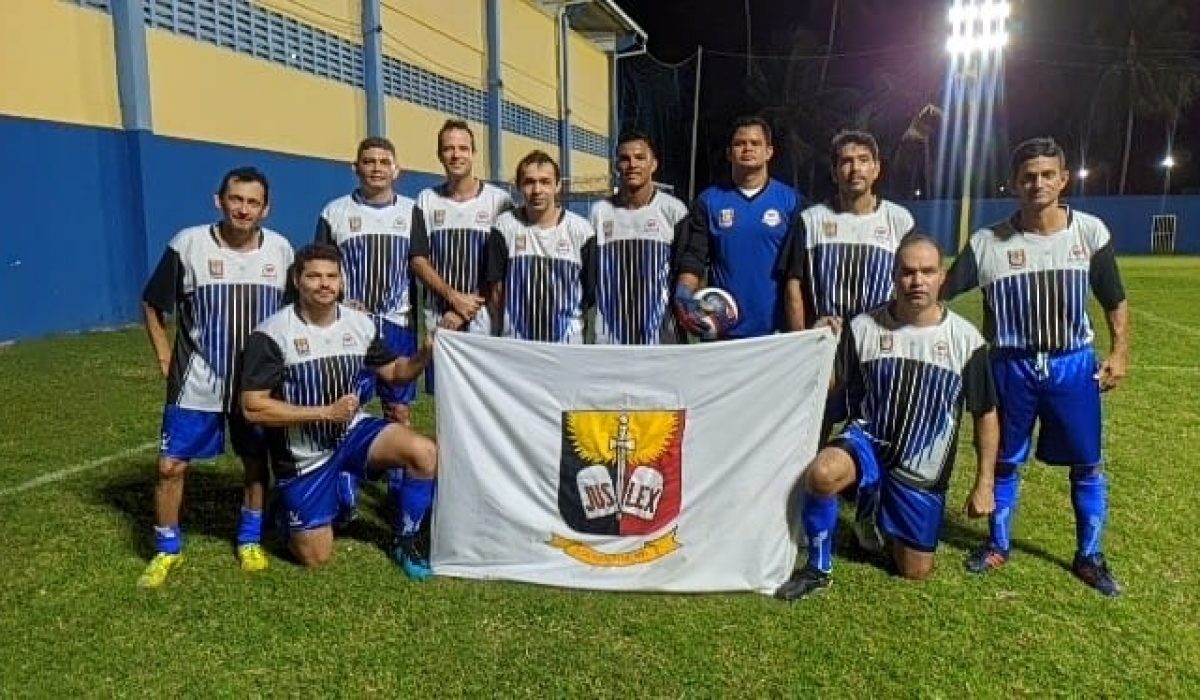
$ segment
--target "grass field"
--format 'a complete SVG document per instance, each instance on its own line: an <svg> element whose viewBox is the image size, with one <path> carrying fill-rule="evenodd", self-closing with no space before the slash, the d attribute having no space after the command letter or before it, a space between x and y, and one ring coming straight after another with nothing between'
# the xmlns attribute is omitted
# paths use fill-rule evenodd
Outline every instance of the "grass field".
<svg viewBox="0 0 1200 700"><path fill-rule="evenodd" d="M436 580L409 584L380 549L388 534L378 517L370 516L340 542L331 568L309 573L277 557L266 574L250 577L238 570L231 547L240 495L240 476L231 459L199 467L189 476L185 520L187 562L162 591L139 591L133 585L148 556L152 462L163 390L143 335L135 330L27 342L0 351L0 572L0 696L160 696L337 695L664 697L695 696L1200 696L1200 549L1189 539L1200 512L1200 399L1200 259L1127 259L1122 264L1134 311L1133 369L1124 387L1106 397L1108 461L1113 484L1106 552L1127 593L1107 601L1074 580L1067 571L1075 537L1065 473L1034 464L1026 471L1014 558L1008 567L985 579L965 574L960 559L982 536L984 526L957 515L971 471L957 474L937 572L925 585L903 583L870 564L840 560L834 587L823 597L787 606L756 594L685 596L588 593L511 584ZM31 480L78 464L88 467L64 478L28 486ZM979 299L961 299L955 307L977 320ZM418 424L430 427L430 405L422 399Z"/></svg>

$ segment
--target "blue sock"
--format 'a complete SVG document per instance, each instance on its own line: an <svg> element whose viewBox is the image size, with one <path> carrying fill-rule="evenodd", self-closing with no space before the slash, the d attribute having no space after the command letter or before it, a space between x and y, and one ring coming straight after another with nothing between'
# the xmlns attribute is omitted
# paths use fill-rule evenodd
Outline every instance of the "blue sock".
<svg viewBox="0 0 1200 700"><path fill-rule="evenodd" d="M1070 475L1072 502L1076 521L1077 543L1077 555L1085 557L1090 557L1100 553L1103 534L1108 514L1107 480L1103 471L1098 467L1072 467Z"/></svg>
<svg viewBox="0 0 1200 700"><path fill-rule="evenodd" d="M433 501L435 479L418 478L407 474L400 489L398 507L395 513L394 532L400 537L405 538L414 536L418 531Z"/></svg>
<svg viewBox="0 0 1200 700"><path fill-rule="evenodd" d="M1007 554L1011 549L1011 527L1019 497L1020 475L1017 465L997 463L995 473L995 511L989 519L991 546Z"/></svg>
<svg viewBox="0 0 1200 700"><path fill-rule="evenodd" d="M169 526L154 526L155 548L157 552L171 554L179 554L182 549L182 535L180 526L178 524Z"/></svg>
<svg viewBox="0 0 1200 700"><path fill-rule="evenodd" d="M828 574L832 570L833 542L836 532L838 515L838 496L825 496L806 493L801 515L807 539L807 566Z"/></svg>
<svg viewBox="0 0 1200 700"><path fill-rule="evenodd" d="M393 532L399 533L402 528L403 493L406 476L403 468L396 468L386 471L387 488L387 501L392 511Z"/></svg>
<svg viewBox="0 0 1200 700"><path fill-rule="evenodd" d="M258 544L261 540L262 534L263 512L242 506L241 510L239 525L237 535L237 545L252 544Z"/></svg>

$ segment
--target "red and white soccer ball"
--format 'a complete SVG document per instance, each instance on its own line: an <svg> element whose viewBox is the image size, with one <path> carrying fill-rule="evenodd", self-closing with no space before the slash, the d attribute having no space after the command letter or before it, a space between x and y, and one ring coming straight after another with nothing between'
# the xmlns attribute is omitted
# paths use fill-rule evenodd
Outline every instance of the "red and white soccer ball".
<svg viewBox="0 0 1200 700"><path fill-rule="evenodd" d="M707 326L698 336L704 340L714 340L726 337L730 329L737 324L739 317L738 305L730 293L720 288L714 287L706 287L695 292L694 297L708 322Z"/></svg>

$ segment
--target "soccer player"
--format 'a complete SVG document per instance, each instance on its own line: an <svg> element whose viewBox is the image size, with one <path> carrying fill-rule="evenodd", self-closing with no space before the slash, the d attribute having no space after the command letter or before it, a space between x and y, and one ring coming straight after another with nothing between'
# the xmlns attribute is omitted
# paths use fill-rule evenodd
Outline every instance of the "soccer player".
<svg viewBox="0 0 1200 700"><path fill-rule="evenodd" d="M993 475L999 430L986 343L974 326L938 303L938 290L945 277L939 247L926 235L912 233L900 243L894 268L895 300L858 316L845 325L834 315L821 321L841 334L840 372L853 402L850 420L841 435L820 451L803 476L806 496L801 513L808 537L806 565L776 591L776 597L787 601L802 598L829 587L838 514L838 493L851 486L879 485L880 526L891 542L891 554L899 574L909 579L924 580L931 572L945 508L945 496L956 454L957 433L964 406L974 416L977 464L975 483L966 505L968 516L980 517L993 509Z"/></svg>
<svg viewBox="0 0 1200 700"><path fill-rule="evenodd" d="M597 261L595 327L595 342L602 344L655 344L679 342L679 334L670 310L672 257L681 223L686 220L687 207L676 198L657 189L652 179L659 165L653 146L647 134L631 130L618 138L616 169L620 177L620 188L614 197L594 203L589 219L597 235L596 252Z"/></svg>
<svg viewBox="0 0 1200 700"><path fill-rule="evenodd" d="M316 242L334 244L341 250L344 263L346 297L348 304L366 310L375 320L385 345L399 356L413 356L417 350L416 328L412 295L413 282L409 268L410 245L413 235L423 236L424 219L415 215L415 201L395 193L394 186L400 174L394 145L384 137L369 137L359 144L353 169L360 183L356 190L327 204L319 216L315 238ZM415 399L416 387L412 382L398 387L379 381L375 387L387 418L407 424L409 420L409 404Z"/></svg>
<svg viewBox="0 0 1200 700"><path fill-rule="evenodd" d="M1129 311L1109 231L1099 218L1069 208L1059 200L1069 180L1064 150L1051 138L1035 138L1018 145L1011 159L1011 184L1021 208L1009 218L977 231L953 264L943 291L947 299L978 286L983 291L984 329L992 345L992 368L998 393L1002 430L996 476L996 512L990 519L990 540L964 562L969 571L983 573L1005 565L1011 553L1011 526L1018 500L1019 468L1031 455L1033 426L1040 423L1036 456L1046 464L1068 466L1076 524L1077 547L1071 569L1081 580L1106 596L1118 596L1122 589L1110 571L1100 546L1107 517L1107 481L1102 470L1100 393L1119 386L1129 365ZM1094 332L1087 310L1089 289L1103 307L1112 345L1108 358L1099 364L1093 345Z"/></svg>
<svg viewBox="0 0 1200 700"><path fill-rule="evenodd" d="M728 332L728 337L741 338L759 336L787 329L783 311L783 291L777 268L785 237L798 220L803 200L794 189L769 177L768 165L773 152L771 127L760 117L743 117L736 121L727 155L731 165L731 183L715 185L703 191L694 202L687 223L686 237L681 243L677 265L679 271L674 294L677 319L686 330L697 334L707 323L693 295L707 273L709 284L725 289L734 297L739 309L739 320Z"/></svg>
<svg viewBox="0 0 1200 700"><path fill-rule="evenodd" d="M594 296L595 233L586 219L562 208L556 199L562 185L558 165L547 153L535 149L518 162L515 180L523 199L523 205L498 217L487 241L485 275L492 312L500 335L526 340L560 343L583 343L583 311L591 306Z"/></svg>
<svg viewBox="0 0 1200 700"><path fill-rule="evenodd" d="M232 448L244 464L245 488L237 539L240 564L245 571L262 571L269 563L260 545L267 451L261 435L245 423L236 407L234 386L238 357L252 328L281 306L293 250L285 238L260 226L269 212L269 185L266 177L255 168L239 168L224 174L214 200L223 217L218 224L186 228L173 237L144 290L142 303L146 330L167 386L154 496L156 554L138 580L139 587L158 588L182 561L181 509L185 474L192 459L207 459L223 454L227 425ZM169 340L163 315L173 313L178 324L173 348Z"/></svg>
<svg viewBox="0 0 1200 700"><path fill-rule="evenodd" d="M800 330L835 318L845 323L862 313L886 303L892 296L895 251L901 239L915 227L909 211L878 196L873 190L881 171L879 147L873 135L860 131L841 131L831 140L830 165L838 193L830 203L819 203L802 211L800 224L790 235L782 266L786 283L785 302L789 329ZM857 492L858 510L854 528L861 545L869 551L877 551L883 546L874 518L876 494L868 490ZM836 424L846 420L848 409L844 390L834 390L827 400L821 434L823 443Z"/></svg>
<svg viewBox="0 0 1200 700"><path fill-rule="evenodd" d="M431 504L436 466L436 445L404 424L368 416L361 409L361 396L371 375L394 385L412 381L422 370L431 350L427 343L411 357L401 357L383 342L377 323L369 314L339 303L344 281L339 250L329 244L310 244L297 253L293 276L298 299L260 324L246 341L240 397L247 421L266 428L290 549L305 567L327 564L333 553L332 522L341 506L338 475L347 471L359 478L407 465L401 500L402 515L392 547L392 556L412 580L423 580L432 573L425 555L416 547L415 536Z"/></svg>

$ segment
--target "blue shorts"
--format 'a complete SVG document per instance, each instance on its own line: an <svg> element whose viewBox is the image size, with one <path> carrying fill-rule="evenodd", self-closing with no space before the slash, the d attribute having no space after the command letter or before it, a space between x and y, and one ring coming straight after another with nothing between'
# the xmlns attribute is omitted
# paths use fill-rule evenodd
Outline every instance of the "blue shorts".
<svg viewBox="0 0 1200 700"><path fill-rule="evenodd" d="M931 553L936 550L944 518L945 493L928 491L906 484L888 472L882 472L871 438L857 424L852 424L830 443L850 454L857 467L857 486L861 490L879 486L879 527L885 535L914 550Z"/></svg>
<svg viewBox="0 0 1200 700"><path fill-rule="evenodd" d="M361 478L365 476L370 447L381 431L391 424L382 418L368 417L360 420L346 435L342 442L324 464L311 472L279 481L276 487L283 524L289 532L307 531L329 525L337 515L339 507L338 490L339 474L345 472Z"/></svg>
<svg viewBox="0 0 1200 700"><path fill-rule="evenodd" d="M1039 425L1036 457L1050 465L1095 467L1101 464L1101 407L1097 360L1093 349L1089 347L1067 353L1050 354L1007 351L1002 349L993 352L991 362L997 394L1001 433L997 463L1019 466L1028 460L1032 447L1032 435L1035 422Z"/></svg>
<svg viewBox="0 0 1200 700"><path fill-rule="evenodd" d="M233 452L240 457L263 460L267 458L267 446L264 434L261 428L249 424L238 411L228 413L187 409L171 403L164 407L161 426L160 455L181 460L210 459L224 454L226 424L228 425L230 441Z"/></svg>
<svg viewBox="0 0 1200 700"><path fill-rule="evenodd" d="M413 357L417 351L417 334L412 328L399 326L379 318L377 322L381 339L386 348L402 357ZM416 381L398 385L393 385L376 378L375 383L375 392L385 406L390 405L407 405L415 401L417 390Z"/></svg>

